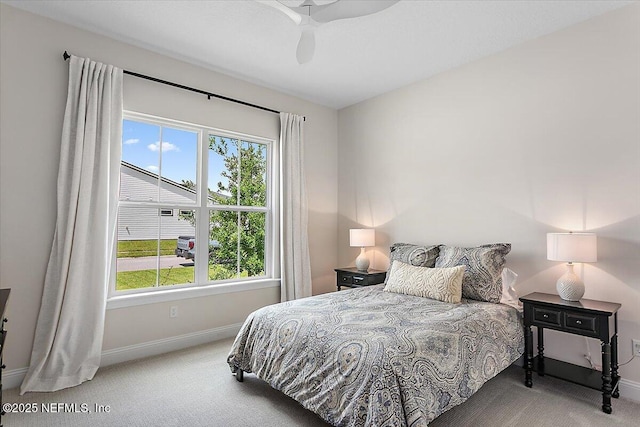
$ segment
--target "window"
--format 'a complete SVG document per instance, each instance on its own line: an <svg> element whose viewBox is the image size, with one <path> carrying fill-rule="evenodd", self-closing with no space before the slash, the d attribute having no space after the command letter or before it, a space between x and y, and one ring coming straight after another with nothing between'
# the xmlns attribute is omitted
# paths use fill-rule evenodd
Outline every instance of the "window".
<svg viewBox="0 0 640 427"><path fill-rule="evenodd" d="M259 279L272 277L270 255L276 252L272 246L273 199L271 164L272 140L126 112L123 122L122 158L118 216L115 293L152 291L172 287L197 286Z"/></svg>

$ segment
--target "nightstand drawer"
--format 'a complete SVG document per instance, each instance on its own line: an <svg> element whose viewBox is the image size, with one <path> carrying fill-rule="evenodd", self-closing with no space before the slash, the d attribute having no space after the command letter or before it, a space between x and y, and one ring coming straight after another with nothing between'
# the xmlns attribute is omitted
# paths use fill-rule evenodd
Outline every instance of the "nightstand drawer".
<svg viewBox="0 0 640 427"><path fill-rule="evenodd" d="M597 326L596 317L591 316L587 316L570 313L566 313L565 326L568 328L597 333L596 324Z"/></svg>
<svg viewBox="0 0 640 427"><path fill-rule="evenodd" d="M367 285L367 278L363 276L358 276L354 275L353 277L352 275L352 281L353 285L359 286L363 286Z"/></svg>
<svg viewBox="0 0 640 427"><path fill-rule="evenodd" d="M537 307L533 307L533 320L538 323L557 326L561 326L561 311L546 309Z"/></svg>
<svg viewBox="0 0 640 427"><path fill-rule="evenodd" d="M337 273L337 286L339 291L342 286L356 288L379 284L384 282L386 275L386 271L376 270L360 271L352 267L343 268L335 269Z"/></svg>
<svg viewBox="0 0 640 427"><path fill-rule="evenodd" d="M353 282L353 275L339 274L338 282L342 285L351 285Z"/></svg>

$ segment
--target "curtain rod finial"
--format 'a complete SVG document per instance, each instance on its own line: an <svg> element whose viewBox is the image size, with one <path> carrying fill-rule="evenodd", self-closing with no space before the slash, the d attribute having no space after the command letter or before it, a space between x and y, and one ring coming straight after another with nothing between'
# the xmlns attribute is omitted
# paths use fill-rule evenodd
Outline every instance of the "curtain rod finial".
<svg viewBox="0 0 640 427"><path fill-rule="evenodd" d="M63 54L63 58L65 61L69 59L71 57L66 50L65 50Z"/></svg>

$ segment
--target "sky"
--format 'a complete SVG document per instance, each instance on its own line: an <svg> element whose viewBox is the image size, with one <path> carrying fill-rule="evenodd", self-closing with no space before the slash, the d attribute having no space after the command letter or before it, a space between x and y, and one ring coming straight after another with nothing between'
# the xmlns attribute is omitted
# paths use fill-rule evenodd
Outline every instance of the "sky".
<svg viewBox="0 0 640 427"><path fill-rule="evenodd" d="M183 179L196 182L197 158L197 133L169 127L145 123L124 119L123 124L123 135L122 160L171 180L181 183ZM222 158L213 152L209 152L209 188L216 190L218 181L222 180L220 175L224 167ZM162 144L159 143L162 129Z"/></svg>

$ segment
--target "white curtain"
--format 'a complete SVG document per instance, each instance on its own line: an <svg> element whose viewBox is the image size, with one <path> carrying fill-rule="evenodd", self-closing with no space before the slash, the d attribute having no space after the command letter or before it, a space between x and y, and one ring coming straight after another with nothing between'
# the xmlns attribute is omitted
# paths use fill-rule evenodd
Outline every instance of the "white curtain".
<svg viewBox="0 0 640 427"><path fill-rule="evenodd" d="M281 273L282 277L281 292L281 302L311 296L312 292L307 228L308 218L306 192L304 176L304 155L303 151L304 137L304 117L288 113L280 113L281 129L280 134L281 166L281 232L282 236L281 249Z"/></svg>
<svg viewBox="0 0 640 427"><path fill-rule="evenodd" d="M62 133L60 162L57 185L57 214L56 227L46 276L29 369L21 387L20 394L30 391L53 391L77 385L92 378L99 367L103 335L107 292L115 240L122 130L122 70L73 55L70 59L68 94Z"/></svg>

